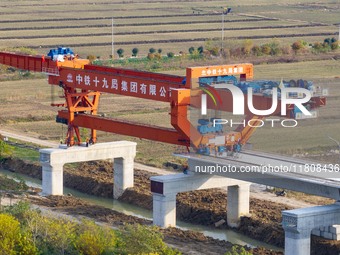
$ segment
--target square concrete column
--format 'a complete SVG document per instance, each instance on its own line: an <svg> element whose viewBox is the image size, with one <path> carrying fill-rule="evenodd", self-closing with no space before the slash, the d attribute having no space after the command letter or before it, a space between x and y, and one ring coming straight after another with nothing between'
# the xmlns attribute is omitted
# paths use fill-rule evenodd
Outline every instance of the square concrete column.
<svg viewBox="0 0 340 255"><path fill-rule="evenodd" d="M171 194L163 195L155 193L153 193L153 224L162 227L166 228L167 227L175 227L176 225L176 194Z"/></svg>
<svg viewBox="0 0 340 255"><path fill-rule="evenodd" d="M43 163L42 166L42 194L46 196L51 195L63 195L63 165L61 164L53 164L53 166L47 163Z"/></svg>
<svg viewBox="0 0 340 255"><path fill-rule="evenodd" d="M243 216L249 215L249 196L250 184L239 184L241 185L229 186L228 185L227 200L227 220L228 226L233 227L238 227L240 223L240 219L242 215Z"/></svg>
<svg viewBox="0 0 340 255"><path fill-rule="evenodd" d="M304 255L310 255L310 244L311 242L310 238L311 232L309 231L298 232L290 231L286 229L285 232L285 254Z"/></svg>
<svg viewBox="0 0 340 255"><path fill-rule="evenodd" d="M114 186L113 193L114 199L118 199L123 193L126 189L134 186L134 157L126 157L124 158L115 158L114 161Z"/></svg>

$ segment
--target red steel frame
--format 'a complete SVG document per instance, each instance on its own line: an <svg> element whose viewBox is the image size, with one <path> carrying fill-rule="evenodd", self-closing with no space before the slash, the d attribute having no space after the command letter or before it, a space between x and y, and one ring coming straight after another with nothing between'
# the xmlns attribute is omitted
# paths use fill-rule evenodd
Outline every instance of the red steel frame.
<svg viewBox="0 0 340 255"><path fill-rule="evenodd" d="M61 86L64 90L65 104L67 111L58 111L58 117L67 121L68 129L66 143L71 146L76 143L74 137L75 135L79 144L81 140L79 127L91 128L91 137L90 142L96 142L96 130L100 130L115 133L137 137L189 147L190 143L197 148L204 138L189 121L187 115L189 105L200 108L200 90L191 90L198 86L197 80L201 77L224 75L239 75L241 80L253 79L253 64L224 65L220 66L210 66L187 68L186 77L131 70L127 69L86 65L82 68L63 67L62 63L56 63L48 57L40 56L34 56L16 53L0 52L0 63L25 70L40 72L46 72L49 76L49 84ZM108 93L141 98L169 103L171 107L171 123L174 129L160 127L112 119L108 119L97 116L100 93ZM220 94L224 102L218 106L218 110L227 111L232 111L232 94L228 91L221 91ZM254 95L259 98L253 100L255 109L268 109L271 105L271 99ZM249 139L255 128L245 128L239 127L236 131L241 135L243 144ZM326 105L324 97L313 98L315 107ZM247 107L245 105L245 114L260 120L261 118L251 115ZM208 100L208 108L215 109L214 103ZM277 108L273 115L279 114L281 109Z"/></svg>

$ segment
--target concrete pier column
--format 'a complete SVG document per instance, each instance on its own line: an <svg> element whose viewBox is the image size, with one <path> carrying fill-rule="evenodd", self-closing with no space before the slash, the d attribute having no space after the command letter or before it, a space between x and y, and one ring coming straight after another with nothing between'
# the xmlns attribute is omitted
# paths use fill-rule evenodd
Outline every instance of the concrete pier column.
<svg viewBox="0 0 340 255"><path fill-rule="evenodd" d="M331 205L319 206L283 211L282 214L282 225L285 231L285 254L290 255L290 254L299 255L310 255L310 238L312 230L324 226L328 226L338 224L340 223L340 205L337 203Z"/></svg>
<svg viewBox="0 0 340 255"><path fill-rule="evenodd" d="M244 216L249 215L249 198L250 184L238 184L240 185L228 186L227 200L227 220L228 226L233 227L237 227L239 226L241 217Z"/></svg>
<svg viewBox="0 0 340 255"><path fill-rule="evenodd" d="M132 157L128 157L124 158L115 158L114 161L114 186L113 193L114 199L118 199L123 193L126 189L134 186L134 158Z"/></svg>
<svg viewBox="0 0 340 255"><path fill-rule="evenodd" d="M204 175L188 171L188 174L174 174L158 176L153 176L150 178L151 182L151 191L153 195L153 224L163 227L176 226L176 194L183 192L213 188L225 188L228 186L237 186L236 192L232 193L241 200L242 206L237 205L237 211L241 210L241 216L249 212L249 183L227 178L210 175ZM237 204L238 200L231 198L232 201Z"/></svg>
<svg viewBox="0 0 340 255"><path fill-rule="evenodd" d="M176 194L168 194L165 196L160 194L154 193L153 194L153 224L162 227L171 227L171 226L175 227L176 225Z"/></svg>
<svg viewBox="0 0 340 255"><path fill-rule="evenodd" d="M297 232L293 231L285 230L285 254L304 255L310 255L310 247L311 241L310 239L311 231L307 230L302 232Z"/></svg>
<svg viewBox="0 0 340 255"><path fill-rule="evenodd" d="M63 164L53 164L53 166L49 165L51 164L42 164L42 194L46 196L51 195L63 195Z"/></svg>
<svg viewBox="0 0 340 255"><path fill-rule="evenodd" d="M117 141L119 142L99 143L88 147L80 146L69 147L62 145L58 148L40 149L40 161L42 166L43 176L42 186L43 186L43 195L63 195L63 165L68 163L83 162L94 160L114 159L114 176L115 180L114 191L114 197L117 198L123 193L126 188L133 187L133 172L134 158L136 154L136 143L127 141Z"/></svg>

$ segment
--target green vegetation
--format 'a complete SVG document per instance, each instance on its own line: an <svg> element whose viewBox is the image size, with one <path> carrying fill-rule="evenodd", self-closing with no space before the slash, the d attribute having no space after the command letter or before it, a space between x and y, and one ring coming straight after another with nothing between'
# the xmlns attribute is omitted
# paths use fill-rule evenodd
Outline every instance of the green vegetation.
<svg viewBox="0 0 340 255"><path fill-rule="evenodd" d="M13 153L14 148L11 146L6 142L5 142L1 136L0 134L0 160L4 158L4 157L8 157L12 155Z"/></svg>
<svg viewBox="0 0 340 255"><path fill-rule="evenodd" d="M233 245L232 250L233 251L225 253L225 255L252 255L252 253L247 251L242 247L240 249L238 246L234 246Z"/></svg>
<svg viewBox="0 0 340 255"><path fill-rule="evenodd" d="M3 207L0 213L0 248L1 254L43 255L81 254L85 255L126 254L143 254L176 255L181 253L168 247L163 241L163 237L156 227L149 227L138 225L126 225L117 231L107 226L99 226L92 221L84 220L80 223L74 222L61 217L55 218L44 216L38 211L29 209L29 204L24 202L20 202L12 206Z"/></svg>
<svg viewBox="0 0 340 255"><path fill-rule="evenodd" d="M16 181L5 176L0 175L0 190L11 191L20 192L27 191L29 187L26 185L25 181L18 177L15 178L19 181Z"/></svg>

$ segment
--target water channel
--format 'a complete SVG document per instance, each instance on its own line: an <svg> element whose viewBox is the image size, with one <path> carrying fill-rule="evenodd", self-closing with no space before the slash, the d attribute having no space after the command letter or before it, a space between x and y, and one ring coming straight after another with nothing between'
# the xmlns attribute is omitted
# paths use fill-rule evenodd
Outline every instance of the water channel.
<svg viewBox="0 0 340 255"><path fill-rule="evenodd" d="M232 243L242 245L246 245L252 247L261 246L270 249L281 251L283 251L282 249L272 245L267 244L263 242L252 239L246 236L231 230L222 229L218 229L211 227L198 225L177 221L177 227L186 230L191 230L200 232L207 236L217 239L224 240L228 241ZM71 189L64 187L64 195L69 193L76 197L97 205L112 209L125 214L147 219L152 220L152 212L134 205L129 204L119 201L111 199L98 197L90 195ZM20 174L11 172L6 170L0 169L0 174L5 175L11 178L15 178L18 177L24 180L28 186L39 188L41 189L41 180L36 179Z"/></svg>

